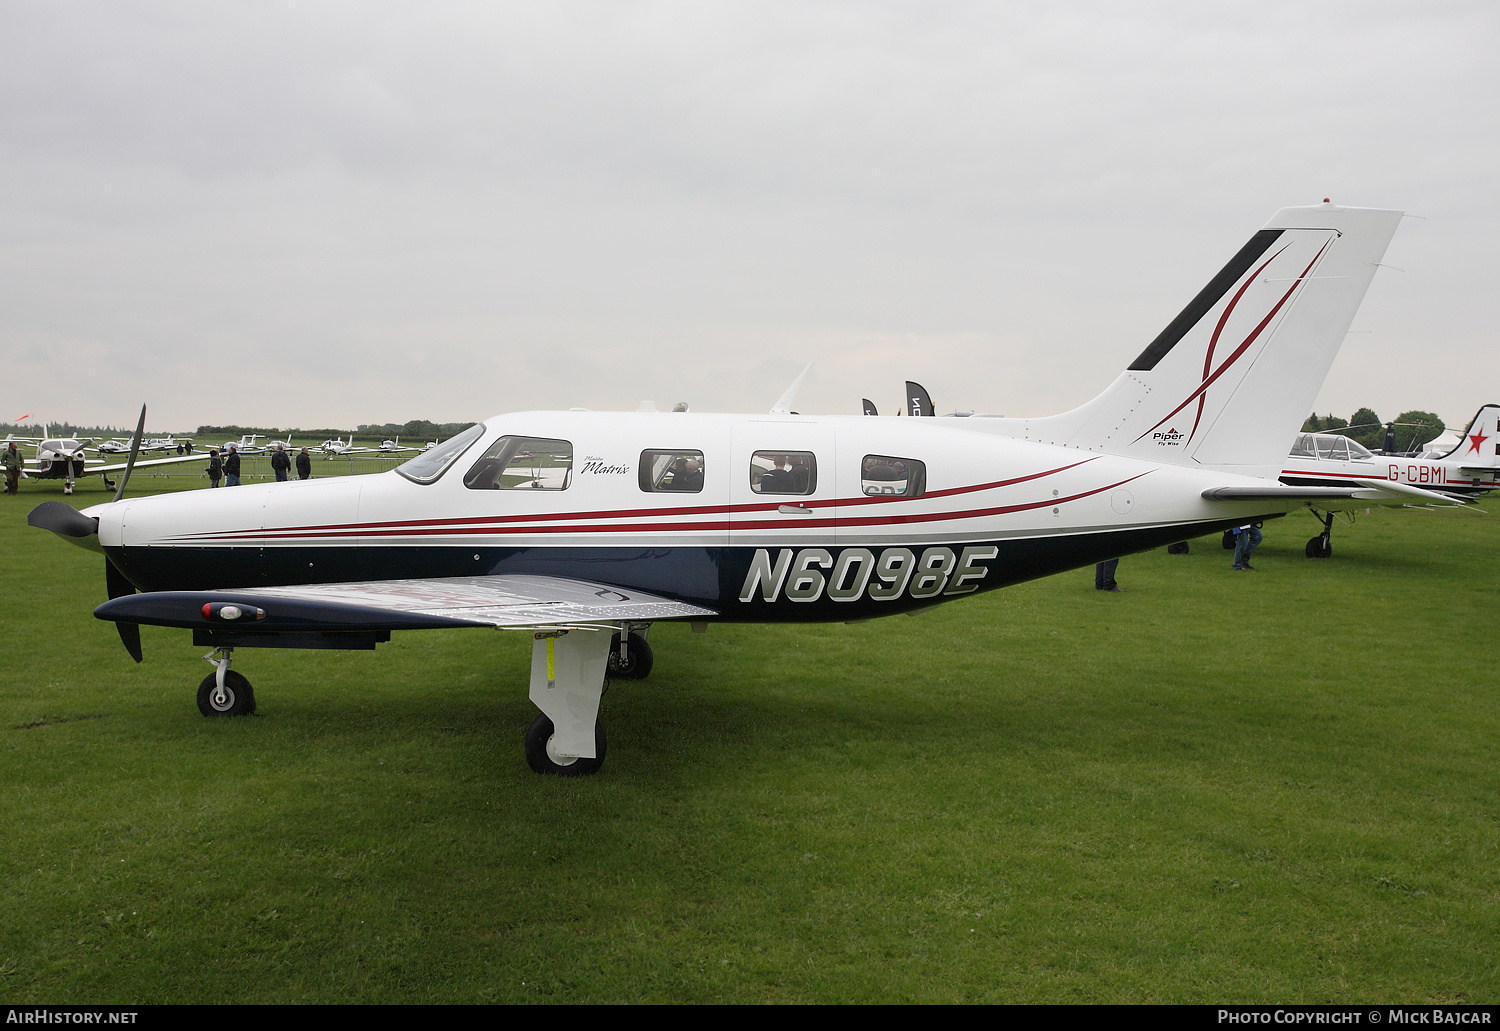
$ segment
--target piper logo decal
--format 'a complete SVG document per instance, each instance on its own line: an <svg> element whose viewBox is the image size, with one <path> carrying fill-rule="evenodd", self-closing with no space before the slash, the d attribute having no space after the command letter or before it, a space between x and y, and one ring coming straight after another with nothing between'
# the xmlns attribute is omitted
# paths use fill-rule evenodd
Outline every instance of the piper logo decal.
<svg viewBox="0 0 1500 1031"><path fill-rule="evenodd" d="M1185 435L1174 429L1170 429L1166 431L1159 431L1152 434L1152 440L1160 446L1179 446Z"/></svg>
<svg viewBox="0 0 1500 1031"><path fill-rule="evenodd" d="M866 548L844 548L836 558L825 548L779 549L773 561L769 549L756 549L738 599L747 605L757 599L772 604L783 594L791 602L812 603L826 594L834 602L852 602L866 596L875 601L892 601L904 596L920 600L942 595L951 596L974 592L989 570L978 563L994 559L999 554L996 546L969 546L956 555L953 549L941 546L925 548L919 556L908 548L883 548L878 555Z"/></svg>

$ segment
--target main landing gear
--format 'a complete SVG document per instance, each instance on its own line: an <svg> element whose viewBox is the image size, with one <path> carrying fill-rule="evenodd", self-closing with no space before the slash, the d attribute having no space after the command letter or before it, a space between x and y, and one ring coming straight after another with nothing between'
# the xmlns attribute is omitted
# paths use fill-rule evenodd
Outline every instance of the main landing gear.
<svg viewBox="0 0 1500 1031"><path fill-rule="evenodd" d="M653 654L646 638L647 624L625 624L616 632L582 629L539 631L534 634L530 692L530 699L541 711L525 734L525 755L529 766L534 772L562 776L585 776L597 773L603 764L608 743L597 713L606 678L644 680L653 666Z"/></svg>
<svg viewBox="0 0 1500 1031"><path fill-rule="evenodd" d="M217 648L204 656L205 660L215 667L215 672L204 678L198 689L197 701L201 714L206 717L239 716L252 714L257 707L250 682L241 674L230 670L232 647Z"/></svg>
<svg viewBox="0 0 1500 1031"><path fill-rule="evenodd" d="M1323 529L1322 533L1308 540L1305 549L1306 557L1326 559L1332 556L1331 535L1331 528L1334 516L1331 511L1322 515Z"/></svg>

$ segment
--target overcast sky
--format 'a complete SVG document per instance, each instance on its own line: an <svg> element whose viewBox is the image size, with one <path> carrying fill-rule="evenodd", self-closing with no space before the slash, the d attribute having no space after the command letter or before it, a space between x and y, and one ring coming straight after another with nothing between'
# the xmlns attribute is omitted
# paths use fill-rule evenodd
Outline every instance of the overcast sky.
<svg viewBox="0 0 1500 1031"><path fill-rule="evenodd" d="M204 423L315 427L424 418L457 422L525 408L633 409L644 399L702 410L765 411L810 360L800 411L858 414L861 396L894 413L907 377L926 384L939 408L1040 416L1077 406L1106 386L1277 208L1323 200L1410 211L1375 280L1318 401L1318 411L1426 409L1457 422L1500 395L1496 341L1500 163L1500 5L1491 2L1353 3L523 3L0 2L0 415L127 426L147 401L153 430L187 430Z"/></svg>

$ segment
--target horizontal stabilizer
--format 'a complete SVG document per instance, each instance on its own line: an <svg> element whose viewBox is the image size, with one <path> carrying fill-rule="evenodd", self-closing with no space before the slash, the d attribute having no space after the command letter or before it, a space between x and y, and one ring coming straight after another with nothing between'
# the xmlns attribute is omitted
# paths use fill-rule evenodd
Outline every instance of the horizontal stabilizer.
<svg viewBox="0 0 1500 1031"><path fill-rule="evenodd" d="M1278 499L1304 500L1310 502L1350 500L1389 504L1406 504L1417 498L1428 503L1448 505L1461 505L1466 503L1463 498L1411 486L1407 484L1381 480L1355 480L1348 486L1293 486L1268 483L1264 486L1235 486L1212 488L1203 491L1201 497L1213 501L1232 501Z"/></svg>

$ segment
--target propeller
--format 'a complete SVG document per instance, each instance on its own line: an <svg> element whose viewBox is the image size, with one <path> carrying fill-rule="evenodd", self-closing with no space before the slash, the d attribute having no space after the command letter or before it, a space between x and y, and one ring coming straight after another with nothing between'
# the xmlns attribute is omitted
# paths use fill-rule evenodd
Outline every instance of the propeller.
<svg viewBox="0 0 1500 1031"><path fill-rule="evenodd" d="M121 477L113 499L116 503L121 500L138 455L143 436L146 414L146 405L143 404L137 427L132 439L131 446L126 466Z"/></svg>
<svg viewBox="0 0 1500 1031"><path fill-rule="evenodd" d="M96 551L103 551L98 540L98 518L86 516L70 505L57 501L47 501L39 505L27 515L28 525L51 531L69 541ZM109 601L136 593L136 588L106 554L105 577ZM144 404L133 439L128 460L112 501L119 502L122 498L138 454L143 436L146 410ZM143 660L139 623L117 622L115 626L125 649L138 664Z"/></svg>

